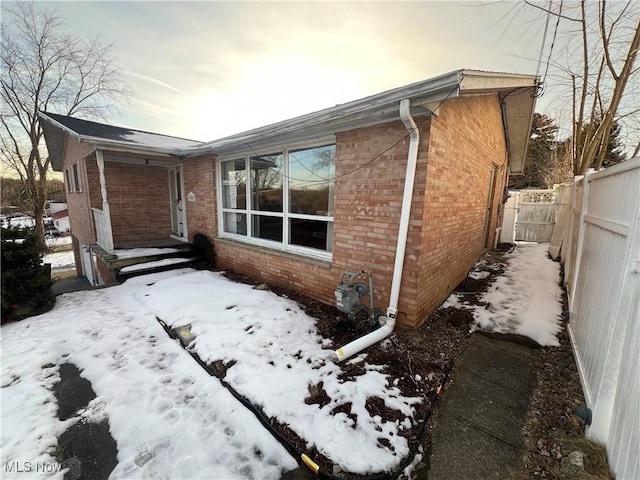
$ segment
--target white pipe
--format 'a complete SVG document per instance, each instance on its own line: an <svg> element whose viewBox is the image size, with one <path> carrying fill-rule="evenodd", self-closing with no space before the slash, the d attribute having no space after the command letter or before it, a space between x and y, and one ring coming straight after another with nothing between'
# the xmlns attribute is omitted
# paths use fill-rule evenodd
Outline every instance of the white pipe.
<svg viewBox="0 0 640 480"><path fill-rule="evenodd" d="M379 318L382 326L374 331L357 339L338 349L334 352L337 360L339 362L348 358L358 353L368 347L384 339L391 334L395 327L396 319L383 316Z"/></svg>
<svg viewBox="0 0 640 480"><path fill-rule="evenodd" d="M335 351L336 361L341 361L384 339L392 333L395 327L407 240L411 205L413 196L415 175L417 164L419 137L418 128L410 114L410 99L404 99L400 101L399 115L410 136L410 140L400 221L391 291L389 305L385 316L380 317L381 328L355 340Z"/></svg>

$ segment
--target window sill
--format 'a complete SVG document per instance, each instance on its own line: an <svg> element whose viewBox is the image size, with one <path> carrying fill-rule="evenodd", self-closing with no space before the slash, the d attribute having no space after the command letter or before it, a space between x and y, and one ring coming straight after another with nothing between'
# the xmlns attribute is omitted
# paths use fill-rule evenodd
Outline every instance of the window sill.
<svg viewBox="0 0 640 480"><path fill-rule="evenodd" d="M215 239L216 242L220 242L249 249L266 254L279 256L281 257L312 264L322 267L329 268L332 266L332 255L328 258L322 255L315 256L313 252L296 252L273 248L256 244L252 242L225 236L217 236Z"/></svg>

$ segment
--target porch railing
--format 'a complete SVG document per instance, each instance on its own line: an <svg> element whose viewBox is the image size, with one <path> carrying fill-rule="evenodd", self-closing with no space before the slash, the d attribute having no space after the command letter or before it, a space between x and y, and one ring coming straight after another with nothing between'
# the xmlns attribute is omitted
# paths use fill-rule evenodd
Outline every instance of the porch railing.
<svg viewBox="0 0 640 480"><path fill-rule="evenodd" d="M100 210L96 208L92 208L96 228L97 244L108 253L112 254L114 250L113 240L110 220L103 210Z"/></svg>

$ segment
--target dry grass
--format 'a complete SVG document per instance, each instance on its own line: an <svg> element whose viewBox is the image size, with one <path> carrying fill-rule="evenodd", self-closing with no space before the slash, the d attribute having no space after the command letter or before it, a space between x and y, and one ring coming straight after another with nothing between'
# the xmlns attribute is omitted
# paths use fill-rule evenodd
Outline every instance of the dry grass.
<svg viewBox="0 0 640 480"><path fill-rule="evenodd" d="M77 277L77 273L75 269L76 268L72 268L74 269L61 271L53 272L52 273L51 277L54 282L60 280L72 278L76 278Z"/></svg>

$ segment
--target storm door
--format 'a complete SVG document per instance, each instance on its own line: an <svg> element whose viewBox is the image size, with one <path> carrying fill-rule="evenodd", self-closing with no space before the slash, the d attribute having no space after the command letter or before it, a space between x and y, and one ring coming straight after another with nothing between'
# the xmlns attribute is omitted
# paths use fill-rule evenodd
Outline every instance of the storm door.
<svg viewBox="0 0 640 480"><path fill-rule="evenodd" d="M171 205L171 215L172 231L173 235L183 238L186 238L186 225L185 206L183 190L182 167L178 167L170 169L169 174Z"/></svg>

